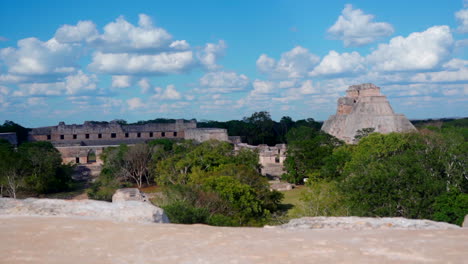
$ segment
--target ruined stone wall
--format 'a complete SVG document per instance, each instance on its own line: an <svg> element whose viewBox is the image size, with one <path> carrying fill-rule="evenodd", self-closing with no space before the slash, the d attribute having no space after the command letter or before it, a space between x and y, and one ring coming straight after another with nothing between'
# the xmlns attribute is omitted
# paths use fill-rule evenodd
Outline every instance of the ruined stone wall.
<svg viewBox="0 0 468 264"><path fill-rule="evenodd" d="M7 141L11 144L15 146L17 146L18 142L16 133L14 132L8 132L6 133L0 133L0 139L3 139Z"/></svg>
<svg viewBox="0 0 468 264"><path fill-rule="evenodd" d="M66 164L70 163L75 164L85 164L89 162L88 159L93 151L96 159L94 162L98 165L102 165L104 163L100 157L106 147L112 147L110 146L68 146L66 147L55 147L61 154L62 158L62 162Z"/></svg>
<svg viewBox="0 0 468 264"><path fill-rule="evenodd" d="M196 122L192 121L187 123L182 120L178 120L174 123L155 123L140 125L121 125L115 122L106 123L86 122L81 125L67 125L62 121L58 126L37 128L31 130L29 137L29 141L49 141L55 144L65 144L69 145L78 144L83 144L87 145L94 141L111 141L118 145L122 141L135 139L143 141L160 138L184 139L184 130L189 129L196 128Z"/></svg>
<svg viewBox="0 0 468 264"><path fill-rule="evenodd" d="M191 129L186 129L184 132L184 139L190 140L194 140L198 142L202 142L210 140L229 141L227 131L226 129L216 128L189 128Z"/></svg>

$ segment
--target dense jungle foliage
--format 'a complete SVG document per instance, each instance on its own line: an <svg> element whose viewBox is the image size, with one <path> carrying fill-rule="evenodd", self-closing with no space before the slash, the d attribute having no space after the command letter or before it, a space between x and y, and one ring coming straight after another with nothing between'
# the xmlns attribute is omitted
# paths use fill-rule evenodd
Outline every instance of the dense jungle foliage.
<svg viewBox="0 0 468 264"><path fill-rule="evenodd" d="M33 195L43 194L68 190L72 181L71 176L73 167L68 165L63 165L60 153L48 142L36 142L24 143L16 150L8 141L0 140L0 196L8 196L16 199L18 192L26 193Z"/></svg>
<svg viewBox="0 0 468 264"><path fill-rule="evenodd" d="M301 206L295 209L295 216L308 215L312 216L327 215L331 216L346 215L392 217L422 218L461 224L463 218L468 212L468 123L466 118L445 122L435 122L431 121L419 125L419 131L410 133L392 133L384 135L375 132L365 136L355 145L346 145L332 137L305 127L292 129L287 135L288 141L288 149L285 167L287 171L283 178L294 183L302 183L306 177L306 189L303 193Z"/></svg>
<svg viewBox="0 0 468 264"><path fill-rule="evenodd" d="M157 199L156 203L163 208L173 223L204 223L214 225L241 226L258 226L267 223L271 214L277 211L283 195L276 191L270 191L267 179L259 174L258 153L248 150L242 150L235 153L232 145L226 142L210 141L199 144L189 141L181 141L177 142L164 139L159 139L148 143L131 146L124 145L114 148L107 148L102 157L105 161L103 169L99 178L88 193L91 198L109 200L116 189L133 183L139 186L153 182L163 187L162 195Z"/></svg>

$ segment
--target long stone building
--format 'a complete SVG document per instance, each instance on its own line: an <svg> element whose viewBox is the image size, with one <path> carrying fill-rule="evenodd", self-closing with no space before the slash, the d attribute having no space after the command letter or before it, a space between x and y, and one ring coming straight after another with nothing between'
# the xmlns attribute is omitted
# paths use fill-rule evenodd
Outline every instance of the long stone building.
<svg viewBox="0 0 468 264"><path fill-rule="evenodd" d="M407 118L402 114L395 114L385 95L380 93L380 87L375 86L374 84L366 83L367 84L353 85L348 88L345 96L338 99L338 105L336 114L331 116L322 126L322 130L348 143L357 143L355 137L358 130L370 128L379 133L402 132L414 130L416 129Z"/></svg>
<svg viewBox="0 0 468 264"><path fill-rule="evenodd" d="M212 128L197 128L197 122L194 120L187 121L180 119L174 122L162 123L135 124L133 125L121 124L115 121L107 122L101 122L87 121L82 124L78 124L66 125L63 121L56 126L35 128L30 131L28 141L49 141L60 151L64 163L93 163L102 164L99 156L106 147L115 146L122 144L126 144L131 145L146 142L155 139L192 139L200 142L212 139L224 141L228 141L228 137L226 129Z"/></svg>

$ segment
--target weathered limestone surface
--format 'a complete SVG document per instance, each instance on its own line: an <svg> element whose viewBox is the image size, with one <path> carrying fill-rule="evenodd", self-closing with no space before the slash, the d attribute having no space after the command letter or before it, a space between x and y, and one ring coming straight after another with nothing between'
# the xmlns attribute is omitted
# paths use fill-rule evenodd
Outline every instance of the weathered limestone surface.
<svg viewBox="0 0 468 264"><path fill-rule="evenodd" d="M0 217L0 232L2 236L0 243L1 262L10 264L23 263L80 263L247 263L407 263L466 263L468 258L468 229L408 230L389 229L379 230L317 230L305 229L295 230L276 228L269 229L261 228L229 228L198 225L150 224L140 224L78 218L45 217Z"/></svg>
<svg viewBox="0 0 468 264"><path fill-rule="evenodd" d="M380 88L372 84L351 85L348 89L346 96L339 98L338 102L337 113L331 116L322 126L322 130L348 143L354 143L354 138L358 130L365 128L374 128L376 132L382 133L401 132L415 130L414 127L404 115L400 114L395 114L386 97L380 93Z"/></svg>
<svg viewBox="0 0 468 264"><path fill-rule="evenodd" d="M190 139L194 140L198 142L204 142L210 140L227 141L225 142L229 141L228 136L227 129L217 128L191 128L185 130L184 139Z"/></svg>
<svg viewBox="0 0 468 264"><path fill-rule="evenodd" d="M423 220L409 219L398 217L373 218L369 217L302 217L304 218L293 219L288 223L280 226L281 228L288 229L334 229L357 230L384 229L401 229L410 230L433 229L460 229L459 226L442 222L437 222L429 220Z"/></svg>
<svg viewBox="0 0 468 264"><path fill-rule="evenodd" d="M102 201L90 200L71 200L49 199L40 199L30 198L22 200L7 198L0 198L0 215L23 216L64 216L62 217L72 216L83 217L95 219L103 219L115 221L150 223L169 223L169 220L162 209L151 204L138 201L127 201L115 203L111 203Z"/></svg>
<svg viewBox="0 0 468 264"><path fill-rule="evenodd" d="M122 188L124 189L120 189L116 190L116 191L112 197L112 201L113 203L120 202L132 201L149 202L149 201L145 194L141 192L138 188Z"/></svg>
<svg viewBox="0 0 468 264"><path fill-rule="evenodd" d="M270 187L271 190L284 191L293 190L291 189L295 188L295 185L286 182L282 182L278 180L273 180L275 181L269 181Z"/></svg>

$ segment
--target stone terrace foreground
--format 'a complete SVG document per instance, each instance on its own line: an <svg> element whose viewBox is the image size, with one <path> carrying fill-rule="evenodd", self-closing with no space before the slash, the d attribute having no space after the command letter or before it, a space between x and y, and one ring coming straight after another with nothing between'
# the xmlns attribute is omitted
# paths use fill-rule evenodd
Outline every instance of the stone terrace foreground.
<svg viewBox="0 0 468 264"><path fill-rule="evenodd" d="M142 224L78 218L18 216L0 216L0 232L2 236L0 243L0 263L7 263L232 263L427 263L465 263L468 259L468 229L424 230L397 230L393 229L367 230L323 230L299 229L293 230L278 228L239 228L213 227L200 225Z"/></svg>

